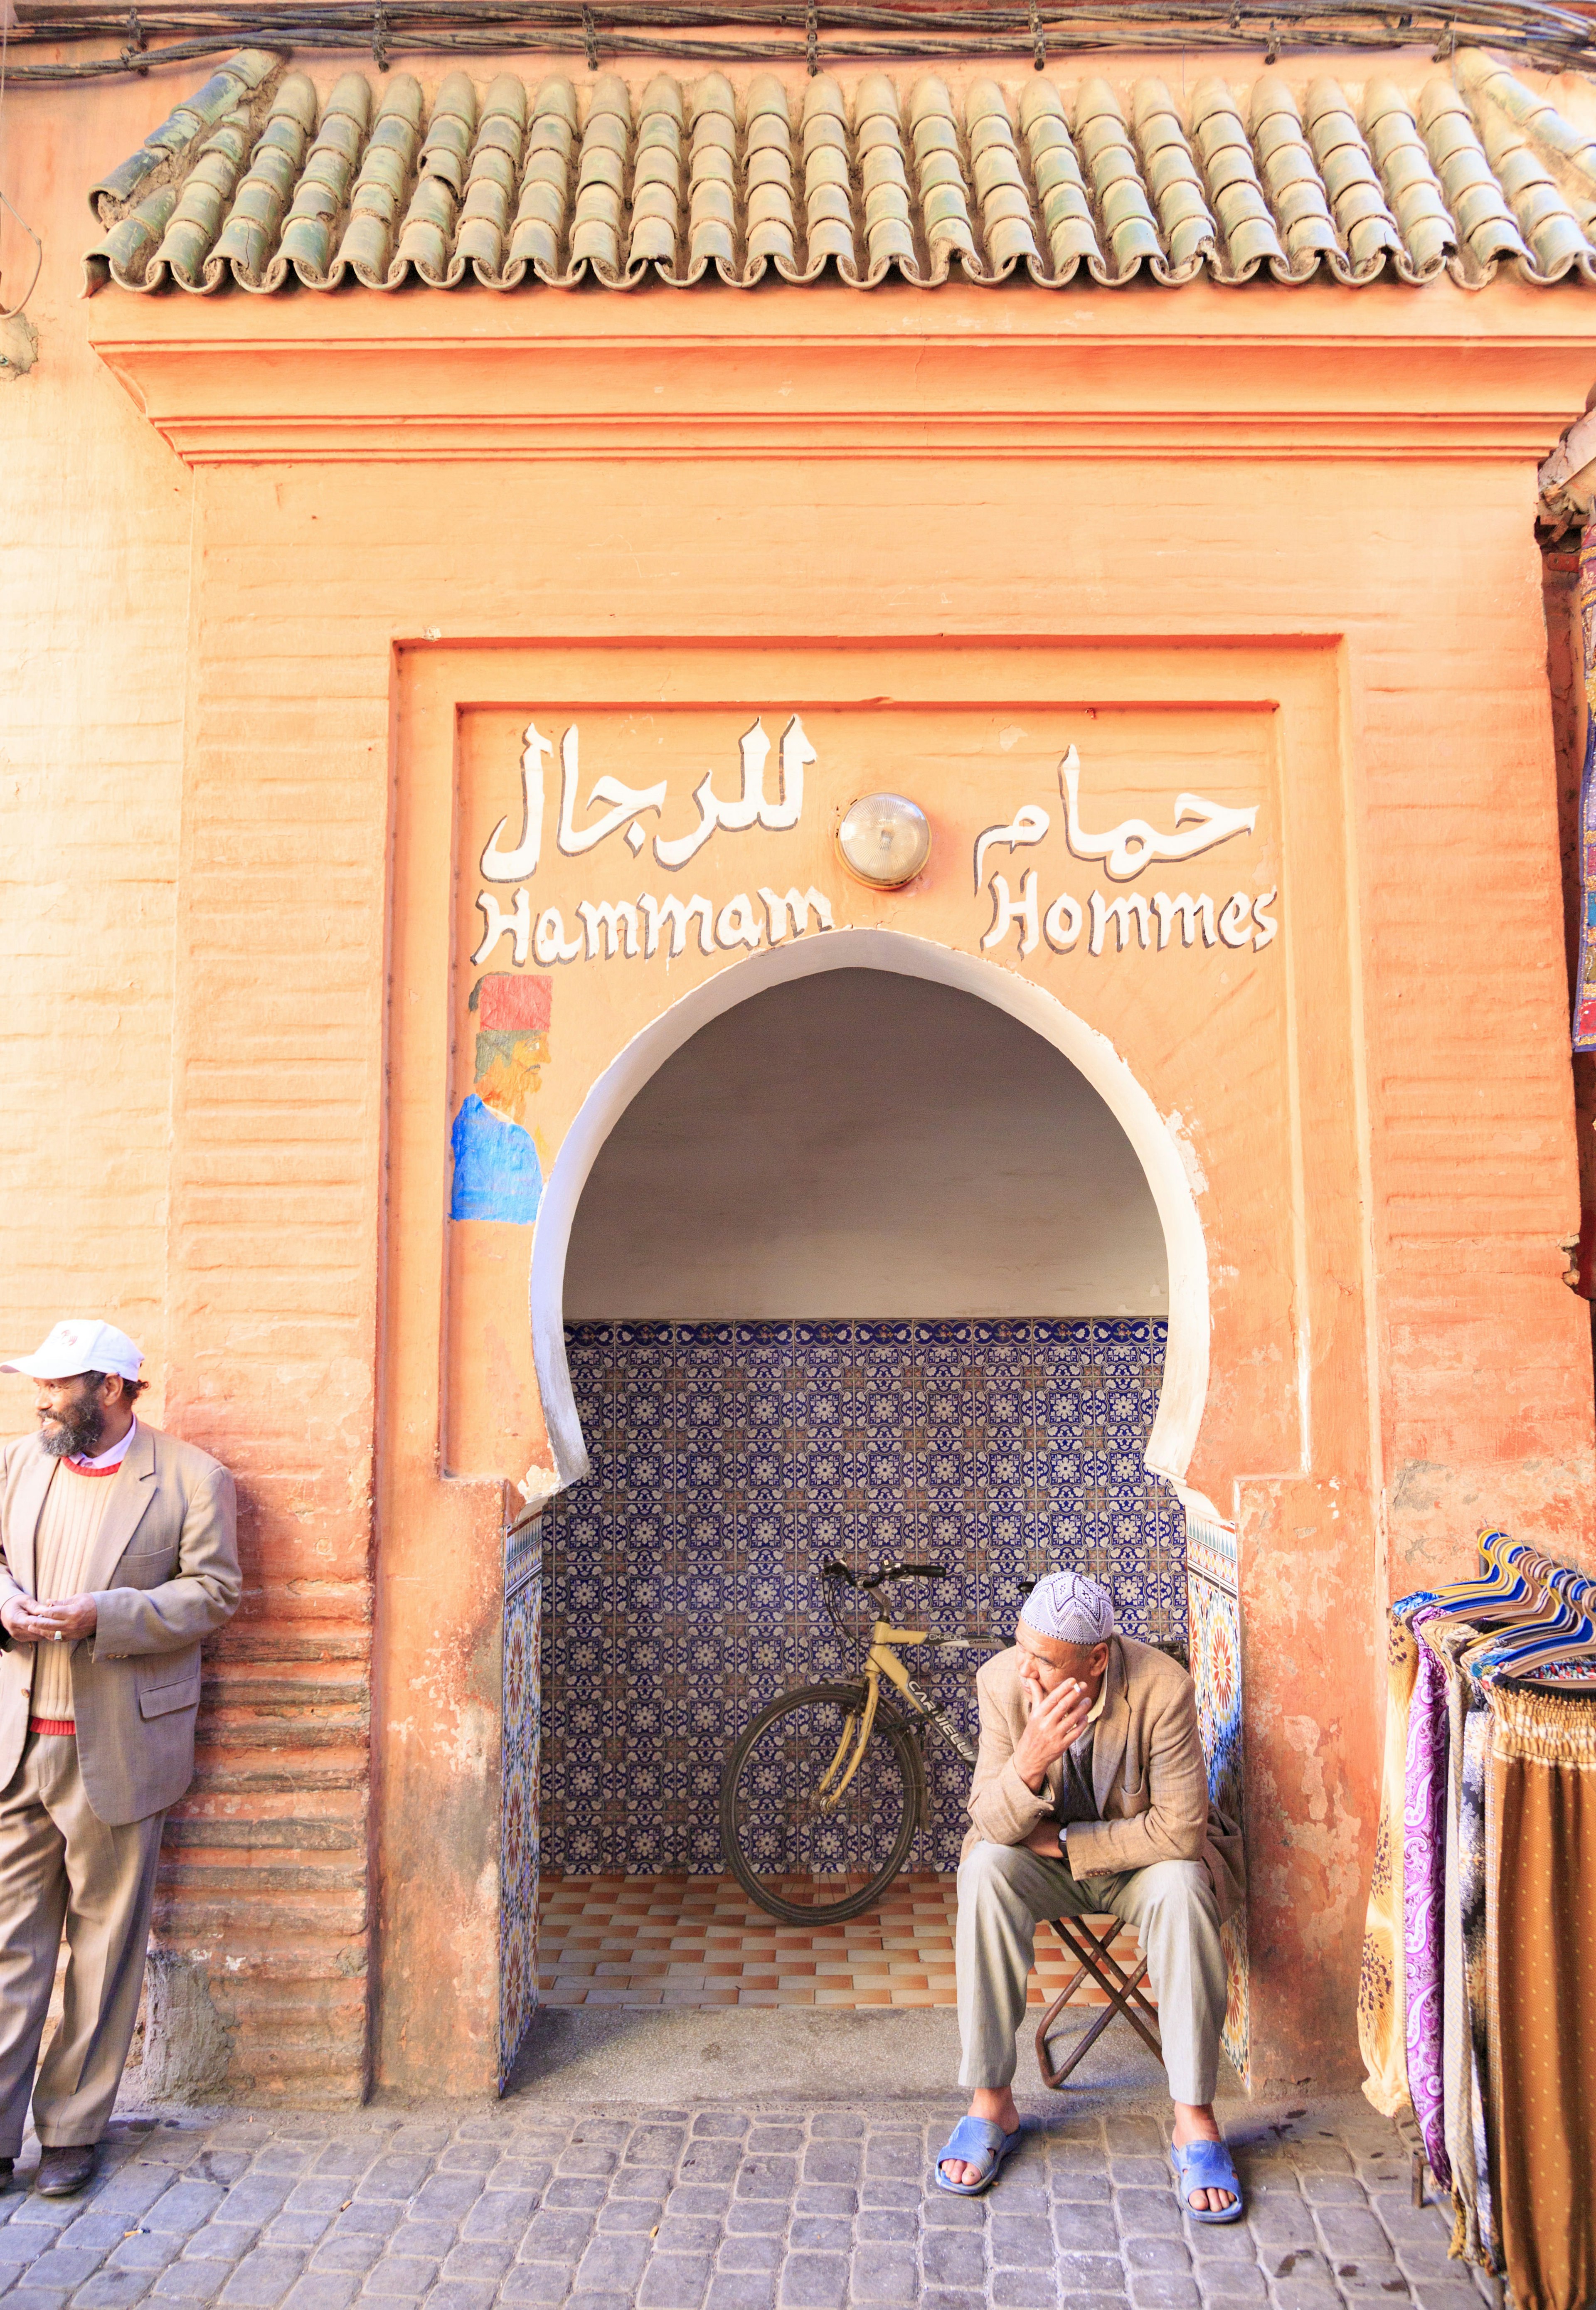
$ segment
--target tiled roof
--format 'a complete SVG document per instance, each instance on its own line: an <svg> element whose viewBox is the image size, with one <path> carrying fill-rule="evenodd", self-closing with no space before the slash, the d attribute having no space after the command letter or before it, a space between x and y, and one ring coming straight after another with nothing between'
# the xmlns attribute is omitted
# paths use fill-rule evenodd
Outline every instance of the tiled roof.
<svg viewBox="0 0 1596 2310"><path fill-rule="evenodd" d="M825 74L794 91L768 72L738 87L716 72L689 83L659 74L639 91L605 73L579 92L569 79L498 76L484 89L454 71L429 100L414 77L344 74L326 94L263 51L237 55L91 194L104 234L86 257L88 282L142 291L368 287L603 283L811 282L827 273L865 289L896 276L926 287L946 281L1124 283L1144 274L1158 282L1396 279L1483 286L1505 265L1535 283L1596 275L1596 143L1483 50L1470 50L1407 91L1388 75L1353 87L1320 75L1297 91L1277 71L1240 88L1210 74L1178 99L1162 80L974 79L958 99L934 75L903 82L869 72L848 89Z"/></svg>

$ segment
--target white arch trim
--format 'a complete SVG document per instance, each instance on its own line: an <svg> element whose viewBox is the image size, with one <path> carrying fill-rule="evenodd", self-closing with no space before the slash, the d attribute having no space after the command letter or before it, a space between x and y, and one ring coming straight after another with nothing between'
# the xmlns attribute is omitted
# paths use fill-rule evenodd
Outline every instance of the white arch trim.
<svg viewBox="0 0 1596 2310"><path fill-rule="evenodd" d="M1147 1465L1181 1488L1196 1442L1209 1378L1210 1309L1206 1247L1194 1195L1175 1133L1113 1045L1042 987L989 960L887 928L854 928L810 934L760 951L716 973L639 1030L594 1082L572 1124L544 1186L535 1227L529 1290L534 1357L554 1467L554 1485L538 1470L528 1481L546 1497L584 1478L590 1467L571 1386L564 1335L564 1278L570 1233L579 1199L599 1150L639 1088L701 1028L765 988L841 968L863 968L924 978L972 994L1030 1028L1061 1052L1098 1091L1124 1130L1142 1165L1162 1222L1168 1265L1168 1336L1162 1393L1146 1454Z"/></svg>

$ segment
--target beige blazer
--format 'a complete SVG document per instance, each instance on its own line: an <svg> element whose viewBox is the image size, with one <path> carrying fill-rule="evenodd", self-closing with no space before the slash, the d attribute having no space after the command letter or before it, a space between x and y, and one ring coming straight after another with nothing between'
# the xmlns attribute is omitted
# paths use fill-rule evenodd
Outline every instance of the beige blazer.
<svg viewBox="0 0 1596 2310"><path fill-rule="evenodd" d="M1102 1715L1097 1721L1093 1750L1094 1793L1102 1819L1069 1827L1069 1862L1077 1877L1117 1874L1170 1859L1206 1860L1223 1919L1239 1909L1245 1888L1240 1829L1210 1801L1193 1680L1177 1662L1161 1651L1118 1635L1110 1639ZM973 1825L965 1839L961 1858L979 1841L1019 1845L1058 1805L1063 1769L1062 1759L1047 1769L1041 1792L1034 1793L1019 1776L1012 1759L1030 1708L1012 1646L985 1662L976 1677L981 1736L967 1811Z"/></svg>
<svg viewBox="0 0 1596 2310"><path fill-rule="evenodd" d="M203 1451L142 1422L114 1479L83 1582L98 1602L98 1632L73 1646L72 1674L80 1766L88 1802L102 1822L119 1826L164 1810L183 1794L193 1778L195 1717L200 1693L201 1639L232 1617L241 1594L233 1480L226 1469ZM34 1594L36 1532L54 1463L34 1434L8 1442L0 1456L0 1606L15 1594ZM36 1646L18 1643L0 1626L0 1789L10 1782L26 1738Z"/></svg>

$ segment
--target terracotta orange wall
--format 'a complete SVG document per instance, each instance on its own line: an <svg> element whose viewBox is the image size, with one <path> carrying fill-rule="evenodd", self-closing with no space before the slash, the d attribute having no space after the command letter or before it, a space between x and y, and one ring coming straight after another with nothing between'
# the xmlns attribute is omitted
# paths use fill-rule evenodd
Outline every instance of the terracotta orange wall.
<svg viewBox="0 0 1596 2310"><path fill-rule="evenodd" d="M369 1932L364 1724L377 1438L384 1437L378 2075L395 2084L479 2083L494 1919L499 1486L441 1474L440 1265L419 1311L393 1298L407 1229L439 1232L436 1201L385 1210L385 1151L442 1117L386 1111L386 1060L400 1043L447 1074L445 986L404 980L407 923L387 905L409 652L550 638L897 636L1042 636L1310 639L1331 668L1348 870L1314 901L1357 929L1331 1139L1361 1159L1321 1180L1310 1131L1297 1174L1307 1243L1326 1194L1354 1257L1294 1283L1330 1297L1328 1410L1346 1462L1213 1459L1207 1482L1242 1527L1255 1883L1253 1952L1265 2076L1343 2072L1374 1793L1377 1626L1386 1594L1459 1568L1488 1518L1589 1561L1592 1394L1587 1317L1557 1280L1577 1203L1533 467L1589 385L1583 304L1525 290L1129 293L687 296L74 301L82 187L165 113L182 81L12 97L13 196L48 232L39 369L0 394L17 450L0 520L22 532L13 585L32 651L0 664L34 912L12 999L22 1035L5 1320L27 1333L87 1294L145 1330L173 1423L239 1469L247 1504L247 1614L221 1654L210 1777L178 1829L168 1928L206 1979L221 2059L240 2088L357 2090L365 2078ZM1209 1432L1234 1430L1235 1371L1219 1368ZM982 454L953 454L960 407L981 409ZM1266 1092L1240 1071L1215 1090L1215 1110ZM1219 1279L1245 1331L1246 1279ZM423 796L448 843L454 800Z"/></svg>

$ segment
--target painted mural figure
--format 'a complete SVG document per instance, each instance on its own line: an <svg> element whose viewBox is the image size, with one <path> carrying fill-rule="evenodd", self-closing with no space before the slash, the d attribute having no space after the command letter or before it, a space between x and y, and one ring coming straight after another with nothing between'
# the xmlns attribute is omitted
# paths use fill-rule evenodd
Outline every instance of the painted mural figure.
<svg viewBox="0 0 1596 2310"><path fill-rule="evenodd" d="M0 1467L0 2187L21 2149L30 2092L42 2154L33 2186L41 2196L68 2196L91 2181L136 2024L165 1812L191 1785L203 1639L232 1617L241 1597L233 1478L209 1455L138 1420L143 1356L131 1338L104 1321L57 1323L39 1350L0 1365L36 1380L39 1431L6 1444ZM33 2081L64 1929L68 1951L62 2020Z"/></svg>
<svg viewBox="0 0 1596 2310"><path fill-rule="evenodd" d="M1088 1577L1065 1571L1044 1577L1022 1606L1014 1643L978 1672L980 1739L959 1873L956 1961L963 2084L973 2092L970 2109L938 2157L938 2186L968 2195L985 2190L1021 2136L1011 2086L1037 1922L1068 1915L1115 1915L1137 1932L1149 1970L1175 2116L1171 2164L1193 2220L1229 2223L1243 2215L1240 2184L1212 2112L1227 1984L1219 1928L1245 1898L1240 1834L1211 1802L1193 1680L1168 1654L1116 1633L1109 1591Z"/></svg>

